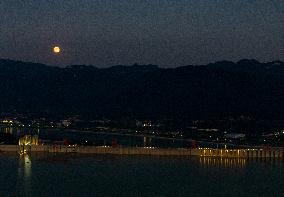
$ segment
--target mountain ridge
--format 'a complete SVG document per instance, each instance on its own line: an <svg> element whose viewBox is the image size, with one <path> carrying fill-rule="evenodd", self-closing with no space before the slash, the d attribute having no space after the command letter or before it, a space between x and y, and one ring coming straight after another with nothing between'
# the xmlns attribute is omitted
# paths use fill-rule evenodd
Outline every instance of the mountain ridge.
<svg viewBox="0 0 284 197"><path fill-rule="evenodd" d="M11 112L58 115L78 114L89 117L102 117L113 118L120 117L143 118L192 118L190 119L247 115L258 118L284 118L284 63L280 61L261 63L255 60L241 60L237 62L221 61L205 65L195 66L191 65L174 68L161 68L155 65L141 65L125 66L121 65L104 68L98 68L93 66L73 65L62 68L49 66L41 64L0 59L0 91L2 95L0 99L0 112Z"/></svg>

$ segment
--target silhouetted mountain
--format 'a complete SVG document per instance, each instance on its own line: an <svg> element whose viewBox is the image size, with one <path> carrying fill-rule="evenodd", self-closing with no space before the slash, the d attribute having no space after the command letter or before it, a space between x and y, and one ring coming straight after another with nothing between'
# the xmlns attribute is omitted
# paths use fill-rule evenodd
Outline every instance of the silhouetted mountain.
<svg viewBox="0 0 284 197"><path fill-rule="evenodd" d="M177 118L181 117L192 118L203 118L246 115L254 117L284 119L284 63L279 61L265 63L261 63L255 60L241 60L236 63L227 61L223 61L201 66L187 66L166 69L153 65L114 66L109 68L102 68L80 65L69 66L65 68L51 67L46 65L7 60L0 60L0 90L1 94L0 101L0 111L5 112L40 113L53 114L79 114L94 117L106 117L111 118L115 117L152 118Z"/></svg>

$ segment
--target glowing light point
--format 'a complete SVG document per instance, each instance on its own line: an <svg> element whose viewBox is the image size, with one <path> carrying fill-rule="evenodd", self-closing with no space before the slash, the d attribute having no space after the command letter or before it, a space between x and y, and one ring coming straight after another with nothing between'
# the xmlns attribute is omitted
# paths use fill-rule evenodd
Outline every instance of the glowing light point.
<svg viewBox="0 0 284 197"><path fill-rule="evenodd" d="M53 48L54 53L60 53L61 50L60 47L56 46Z"/></svg>

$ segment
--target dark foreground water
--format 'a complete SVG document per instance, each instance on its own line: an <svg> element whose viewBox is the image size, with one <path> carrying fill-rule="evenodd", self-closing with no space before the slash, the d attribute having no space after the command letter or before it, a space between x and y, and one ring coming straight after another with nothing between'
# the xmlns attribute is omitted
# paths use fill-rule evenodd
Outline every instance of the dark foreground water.
<svg viewBox="0 0 284 197"><path fill-rule="evenodd" d="M0 159L0 196L92 196L252 196L284 196L284 166L282 161L272 161L237 159L224 159L202 158L197 157L189 158L165 157L127 156L97 156L91 155L87 156L71 155L34 155L30 156L8 155L1 154Z"/></svg>

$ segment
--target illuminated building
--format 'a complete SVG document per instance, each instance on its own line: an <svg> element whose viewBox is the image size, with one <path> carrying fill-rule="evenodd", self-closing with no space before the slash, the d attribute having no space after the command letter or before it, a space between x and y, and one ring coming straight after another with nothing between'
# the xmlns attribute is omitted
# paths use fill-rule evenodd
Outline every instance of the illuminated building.
<svg viewBox="0 0 284 197"><path fill-rule="evenodd" d="M19 145L38 145L39 143L38 136L36 135L33 136L29 135L25 135L25 136L19 139Z"/></svg>

